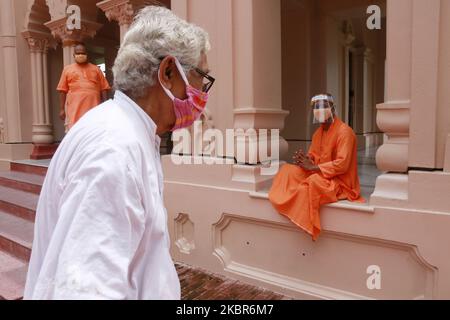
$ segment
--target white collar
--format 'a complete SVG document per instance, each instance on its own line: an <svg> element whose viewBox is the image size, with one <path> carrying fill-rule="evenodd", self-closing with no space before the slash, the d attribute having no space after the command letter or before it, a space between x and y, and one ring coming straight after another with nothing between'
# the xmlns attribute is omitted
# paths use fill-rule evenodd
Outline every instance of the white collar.
<svg viewBox="0 0 450 320"><path fill-rule="evenodd" d="M141 119L145 127L152 142L155 143L157 150L160 147L161 139L156 133L157 129L157 126L150 116L138 105L130 98L125 94L119 90L116 90L114 100L117 101L120 106L126 106L130 109L134 111L137 116Z"/></svg>

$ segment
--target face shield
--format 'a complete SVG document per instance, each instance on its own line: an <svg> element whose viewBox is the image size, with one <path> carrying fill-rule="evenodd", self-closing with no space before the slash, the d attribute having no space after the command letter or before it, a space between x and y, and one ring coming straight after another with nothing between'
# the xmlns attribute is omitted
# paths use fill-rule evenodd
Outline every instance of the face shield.
<svg viewBox="0 0 450 320"><path fill-rule="evenodd" d="M332 123L334 122L333 111L334 105L331 99L326 95L321 95L313 98L311 102L311 107L313 111L313 124L321 124Z"/></svg>

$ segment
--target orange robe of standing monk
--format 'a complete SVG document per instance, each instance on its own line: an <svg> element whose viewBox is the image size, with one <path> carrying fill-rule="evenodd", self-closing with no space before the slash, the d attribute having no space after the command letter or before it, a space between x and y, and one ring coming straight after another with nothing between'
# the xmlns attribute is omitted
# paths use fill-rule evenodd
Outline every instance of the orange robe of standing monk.
<svg viewBox="0 0 450 320"><path fill-rule="evenodd" d="M296 165L287 164L282 167L275 178L269 194L269 198L274 207L278 212L287 217L294 223L312 236L316 241L321 231L321 226L319 213L321 205L335 202L346 199L351 201L364 202L360 195L360 185L357 170L357 150L356 137L352 129L336 117L334 122L327 131L320 127L313 136L312 143L308 154L314 163L321 171L309 172Z"/></svg>
<svg viewBox="0 0 450 320"><path fill-rule="evenodd" d="M65 110L66 112L66 129L68 130L87 112L101 103L101 92L110 89L108 82L99 68L91 63L81 64L74 63L65 67L58 85L57 90L67 93Z"/></svg>

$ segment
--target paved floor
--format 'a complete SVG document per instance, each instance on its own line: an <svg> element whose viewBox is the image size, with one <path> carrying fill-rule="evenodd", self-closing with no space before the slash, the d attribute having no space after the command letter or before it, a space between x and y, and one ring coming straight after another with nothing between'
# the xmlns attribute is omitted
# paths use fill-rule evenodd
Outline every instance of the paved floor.
<svg viewBox="0 0 450 320"><path fill-rule="evenodd" d="M206 271L195 268L182 264L175 264L179 276L182 294L182 300L293 300L292 298L264 289L249 285L243 283L223 276L210 273ZM10 276L7 280L11 282L7 285L11 295L20 296L23 289L25 278L18 281L12 281ZM18 262L18 266L9 266L11 269L18 270L19 266L21 271L19 277L24 278L26 271L28 265L24 262ZM2 255L0 252L0 267L2 264ZM6 300L1 295L0 300ZM5 280L0 277L0 281Z"/></svg>
<svg viewBox="0 0 450 320"><path fill-rule="evenodd" d="M253 286L228 278L214 274L182 264L176 264L176 268L180 279L182 294L182 300L292 300L292 298L267 290Z"/></svg>

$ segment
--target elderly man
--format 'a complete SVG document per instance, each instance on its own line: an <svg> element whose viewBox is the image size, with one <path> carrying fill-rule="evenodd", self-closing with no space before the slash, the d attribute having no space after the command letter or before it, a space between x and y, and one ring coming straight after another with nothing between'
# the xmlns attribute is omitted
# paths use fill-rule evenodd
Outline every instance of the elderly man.
<svg viewBox="0 0 450 320"><path fill-rule="evenodd" d="M57 89L60 93L60 117L65 123L66 132L68 132L79 119L87 112L101 103L107 100L107 94L110 89L108 82L99 67L88 62L88 56L85 44L77 44L74 49L74 57L76 63L66 66L63 71Z"/></svg>
<svg viewBox="0 0 450 320"><path fill-rule="evenodd" d="M166 8L151 6L145 8L138 14L125 37L113 67L116 91L115 97L86 114L72 129L61 144L50 165L38 205L33 247L24 299L180 299L180 283L169 252L169 237L167 227L167 213L163 204L163 179L159 151L161 135L168 131L190 126L203 113L211 85L205 79L209 71L206 53L209 49L208 34L198 27L183 21Z"/></svg>
<svg viewBox="0 0 450 320"><path fill-rule="evenodd" d="M319 211L321 205L346 199L361 202L365 201L360 197L360 187L357 169L357 150L356 137L352 129L344 123L337 117L333 99L330 94L314 96L311 104L314 117L314 123L321 125L313 136L312 143L308 154L306 155L300 150L294 155L295 165L285 164L275 178L269 194L269 199L276 210L281 214L287 217L299 227L311 235L313 240L317 240L321 230Z"/></svg>

